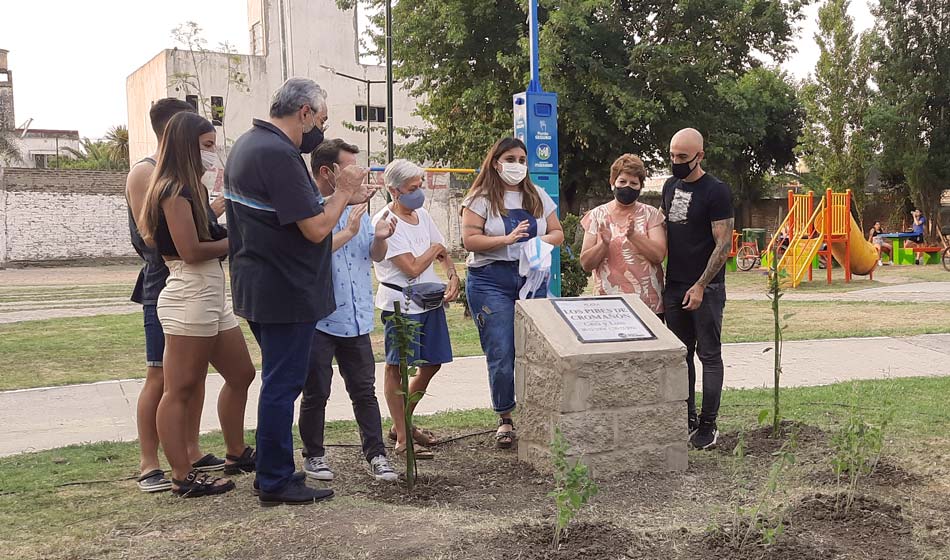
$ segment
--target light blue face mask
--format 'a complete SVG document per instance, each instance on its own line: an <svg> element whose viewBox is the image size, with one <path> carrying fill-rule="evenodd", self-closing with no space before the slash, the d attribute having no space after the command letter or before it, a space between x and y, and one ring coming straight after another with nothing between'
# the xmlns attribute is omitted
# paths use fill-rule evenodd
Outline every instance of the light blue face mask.
<svg viewBox="0 0 950 560"><path fill-rule="evenodd" d="M409 210L415 210L422 207L425 201L425 195L424 191L421 187L410 193L400 193L398 199L399 204Z"/></svg>

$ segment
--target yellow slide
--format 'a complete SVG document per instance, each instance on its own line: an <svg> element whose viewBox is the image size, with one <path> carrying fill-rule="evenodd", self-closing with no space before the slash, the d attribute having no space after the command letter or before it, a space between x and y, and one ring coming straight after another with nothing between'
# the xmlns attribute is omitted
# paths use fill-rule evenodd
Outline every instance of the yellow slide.
<svg viewBox="0 0 950 560"><path fill-rule="evenodd" d="M876 268L878 257L876 250L873 244L867 241L861 229L852 216L850 216L850 229L849 233L851 250L850 261L852 273L859 275L868 275ZM843 266L845 261L845 255L846 247L845 243L840 242L832 244L831 248L833 256L837 262Z"/></svg>

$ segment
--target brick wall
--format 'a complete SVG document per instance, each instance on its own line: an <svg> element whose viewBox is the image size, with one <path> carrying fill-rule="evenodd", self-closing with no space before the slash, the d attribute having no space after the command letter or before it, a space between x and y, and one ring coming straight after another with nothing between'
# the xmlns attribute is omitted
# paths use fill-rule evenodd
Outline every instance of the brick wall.
<svg viewBox="0 0 950 560"><path fill-rule="evenodd" d="M124 189L126 172L2 168L0 172L0 264L21 262L128 257L136 256L129 241Z"/></svg>

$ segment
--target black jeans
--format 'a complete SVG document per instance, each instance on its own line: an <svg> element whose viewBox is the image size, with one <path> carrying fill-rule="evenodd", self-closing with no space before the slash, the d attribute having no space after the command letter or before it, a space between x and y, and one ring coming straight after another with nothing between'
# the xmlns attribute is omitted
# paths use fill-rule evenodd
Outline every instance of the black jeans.
<svg viewBox="0 0 950 560"><path fill-rule="evenodd" d="M724 376L724 369L721 350L721 332L726 293L724 282L712 284L706 287L700 308L694 311L687 311L682 308L682 302L691 285L672 283L667 286L664 292L664 306L666 325L687 347L687 367L689 388L688 413L690 417L696 416L695 393L696 372L693 355L697 355L703 367L703 391L702 418L707 421L714 422L718 415Z"/></svg>
<svg viewBox="0 0 950 560"><path fill-rule="evenodd" d="M303 446L303 457L316 457L325 455L324 441L325 409L330 395L333 370L331 361L335 357L352 403L354 414L360 430L362 449L367 460L386 454L382 436L380 410L375 391L375 362L369 335L350 337L338 337L315 330L311 347L308 376L303 392L298 424Z"/></svg>

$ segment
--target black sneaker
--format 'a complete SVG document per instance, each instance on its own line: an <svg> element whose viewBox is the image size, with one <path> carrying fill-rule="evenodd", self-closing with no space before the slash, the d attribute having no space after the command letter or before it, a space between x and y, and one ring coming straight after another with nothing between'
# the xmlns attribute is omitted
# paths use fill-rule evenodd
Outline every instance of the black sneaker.
<svg viewBox="0 0 950 560"><path fill-rule="evenodd" d="M306 480L306 474L302 471L296 471L292 476L291 482L302 482ZM253 483L252 494L255 496L260 496L260 490L259 483L256 477Z"/></svg>
<svg viewBox="0 0 950 560"><path fill-rule="evenodd" d="M700 421L698 428L694 434L690 437L690 443L694 449L706 450L715 446L718 440L719 433L715 422L710 422Z"/></svg>
<svg viewBox="0 0 950 560"><path fill-rule="evenodd" d="M311 504L329 499L333 497L335 491L328 489L316 489L306 486L305 481L299 481L293 480L279 492L275 493L268 493L262 492L259 496L259 502L262 507L271 507L283 504L292 505L298 505Z"/></svg>
<svg viewBox="0 0 950 560"><path fill-rule="evenodd" d="M692 438L692 437L696 432L699 426L699 418L695 415L688 415L688 438Z"/></svg>

